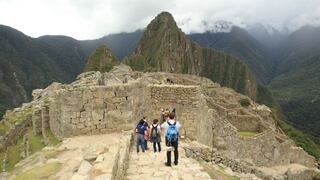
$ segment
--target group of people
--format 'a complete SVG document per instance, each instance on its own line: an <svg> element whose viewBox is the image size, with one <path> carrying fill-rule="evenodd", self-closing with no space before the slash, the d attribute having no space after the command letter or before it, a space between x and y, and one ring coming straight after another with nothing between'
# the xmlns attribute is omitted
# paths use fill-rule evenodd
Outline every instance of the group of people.
<svg viewBox="0 0 320 180"><path fill-rule="evenodd" d="M171 166L171 151L174 150L174 165L178 165L178 148L179 130L181 126L180 123L175 120L175 108L165 109L161 109L161 114L162 124L160 124L158 119L154 119L150 127L147 120L145 116L139 121L135 129L136 134L137 148L137 153L139 153L141 147L142 152L148 151L148 141L151 141L153 144L153 148L154 152L161 152L161 139L162 135L164 135L167 153L167 160L165 164L167 166Z"/></svg>

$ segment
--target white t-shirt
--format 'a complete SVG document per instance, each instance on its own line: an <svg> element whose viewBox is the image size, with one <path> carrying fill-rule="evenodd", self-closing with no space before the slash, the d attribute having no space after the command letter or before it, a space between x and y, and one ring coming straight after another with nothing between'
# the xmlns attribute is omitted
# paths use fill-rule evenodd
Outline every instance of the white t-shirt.
<svg viewBox="0 0 320 180"><path fill-rule="evenodd" d="M166 135L167 128L168 130L169 124L167 123L169 122L170 124L174 124L176 122L176 127L179 133L179 130L181 126L181 124L180 123L175 121L174 119L169 119L168 121L168 122L167 122L164 122L161 126L161 128L165 130L164 132Z"/></svg>
<svg viewBox="0 0 320 180"><path fill-rule="evenodd" d="M151 129L152 131L152 128L157 126L157 129L159 133L161 132L160 127L160 125L156 124L152 124Z"/></svg>

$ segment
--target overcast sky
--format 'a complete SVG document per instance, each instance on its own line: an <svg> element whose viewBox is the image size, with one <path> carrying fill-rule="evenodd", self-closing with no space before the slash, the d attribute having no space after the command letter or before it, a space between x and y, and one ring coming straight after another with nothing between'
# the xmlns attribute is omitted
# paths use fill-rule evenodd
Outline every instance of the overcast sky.
<svg viewBox="0 0 320 180"><path fill-rule="evenodd" d="M320 25L320 0L156 0L51 0L0 0L0 24L7 25L19 30L30 36L35 37L48 34L53 35L67 35L79 39L94 39L111 33L126 32L130 32L140 28L144 28L152 18L162 11L167 11L172 13L178 24L185 33L196 32L202 32L208 29L214 22L222 20L230 21L238 25L260 23L273 26L278 29L286 27L292 30L307 24L316 25ZM207 26L202 25L206 22Z"/></svg>

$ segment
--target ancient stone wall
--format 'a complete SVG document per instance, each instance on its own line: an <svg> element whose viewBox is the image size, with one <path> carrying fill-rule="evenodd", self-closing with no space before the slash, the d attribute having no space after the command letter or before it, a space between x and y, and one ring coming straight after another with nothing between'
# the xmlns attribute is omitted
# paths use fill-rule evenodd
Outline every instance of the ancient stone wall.
<svg viewBox="0 0 320 180"><path fill-rule="evenodd" d="M34 134L39 135L37 134L42 134L42 120L41 111L41 107L35 107L32 114L32 122L33 130Z"/></svg>
<svg viewBox="0 0 320 180"><path fill-rule="evenodd" d="M112 86L92 86L87 88L67 90L62 94L53 102L51 104L49 110L50 114L55 113L53 116L50 115L50 127L53 133L59 137L66 137L83 134L96 134L133 128L130 122L132 121L133 100L130 86L122 85L116 85Z"/></svg>
<svg viewBox="0 0 320 180"><path fill-rule="evenodd" d="M250 115L229 115L228 113L228 121L234 126L239 130L237 131L246 131L261 132L265 129L263 127L261 124L259 117Z"/></svg>
<svg viewBox="0 0 320 180"><path fill-rule="evenodd" d="M147 87L150 93L150 98L151 102L150 107L151 115L149 119L151 120L156 119L160 119L161 108L167 108L174 107L176 110L176 119L182 124L182 128L179 135L184 135L189 138L195 140L198 134L199 123L201 122L200 113L200 108L199 104L200 100L199 93L200 87L198 86L165 85L151 85Z"/></svg>

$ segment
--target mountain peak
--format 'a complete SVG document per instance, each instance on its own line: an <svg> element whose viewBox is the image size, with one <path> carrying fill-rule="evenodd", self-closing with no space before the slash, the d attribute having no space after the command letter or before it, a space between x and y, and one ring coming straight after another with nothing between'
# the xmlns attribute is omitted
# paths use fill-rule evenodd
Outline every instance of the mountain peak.
<svg viewBox="0 0 320 180"><path fill-rule="evenodd" d="M147 27L147 30L160 30L170 28L174 28L178 29L178 27L172 15L168 12L162 12L156 16Z"/></svg>
<svg viewBox="0 0 320 180"><path fill-rule="evenodd" d="M114 65L118 64L118 62L117 58L113 55L111 51L106 45L102 45L93 52L90 56L84 69L85 73L87 71L97 71L106 72L110 70L111 70Z"/></svg>

